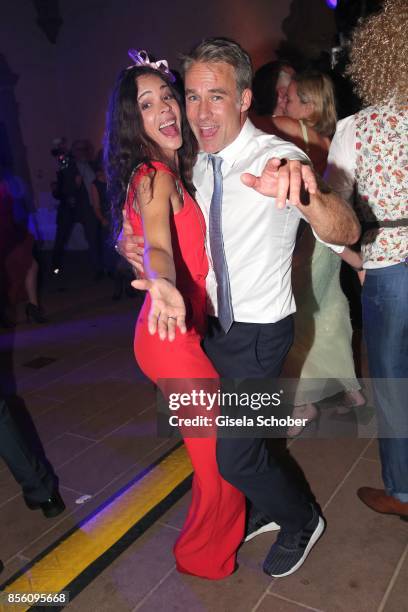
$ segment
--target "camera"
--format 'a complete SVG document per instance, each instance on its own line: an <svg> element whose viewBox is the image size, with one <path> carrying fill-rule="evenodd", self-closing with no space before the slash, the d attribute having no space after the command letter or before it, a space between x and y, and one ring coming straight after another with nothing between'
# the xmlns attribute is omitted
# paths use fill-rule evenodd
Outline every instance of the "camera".
<svg viewBox="0 0 408 612"><path fill-rule="evenodd" d="M67 168L72 160L72 156L68 150L67 141L65 137L61 137L53 140L52 145L50 152L51 155L56 158L59 170L63 170Z"/></svg>

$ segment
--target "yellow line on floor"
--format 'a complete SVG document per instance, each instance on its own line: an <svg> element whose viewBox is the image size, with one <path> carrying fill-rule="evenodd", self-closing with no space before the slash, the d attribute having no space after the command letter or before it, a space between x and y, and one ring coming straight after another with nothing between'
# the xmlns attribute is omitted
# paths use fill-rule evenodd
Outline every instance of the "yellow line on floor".
<svg viewBox="0 0 408 612"><path fill-rule="evenodd" d="M5 588L4 592L32 593L59 592L104 553L130 529L192 473L191 464L184 445L175 450L143 477L89 520L80 528L60 543L16 580ZM11 610L27 610L31 606L12 607L0 605L0 610L7 612Z"/></svg>

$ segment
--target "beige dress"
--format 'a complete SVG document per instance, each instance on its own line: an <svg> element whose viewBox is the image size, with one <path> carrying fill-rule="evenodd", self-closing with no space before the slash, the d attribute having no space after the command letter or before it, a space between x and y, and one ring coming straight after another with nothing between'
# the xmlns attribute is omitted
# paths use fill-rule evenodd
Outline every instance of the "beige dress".
<svg viewBox="0 0 408 612"><path fill-rule="evenodd" d="M315 239L309 225L307 225L296 245L292 270L292 280L297 309L295 317L295 339L285 364L283 376L300 379L296 387L294 405L314 403L343 391L359 390L361 388L356 378L352 349L352 330L348 302L341 288L340 281L341 259L330 249ZM302 129L306 144L305 131Z"/></svg>

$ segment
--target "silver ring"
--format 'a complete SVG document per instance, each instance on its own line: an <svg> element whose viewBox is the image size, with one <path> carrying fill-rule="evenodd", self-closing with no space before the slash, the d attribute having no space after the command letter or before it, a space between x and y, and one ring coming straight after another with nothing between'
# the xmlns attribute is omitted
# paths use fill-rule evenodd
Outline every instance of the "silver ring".
<svg viewBox="0 0 408 612"><path fill-rule="evenodd" d="M177 320L177 317L172 316L168 316L168 319L172 319Z"/></svg>

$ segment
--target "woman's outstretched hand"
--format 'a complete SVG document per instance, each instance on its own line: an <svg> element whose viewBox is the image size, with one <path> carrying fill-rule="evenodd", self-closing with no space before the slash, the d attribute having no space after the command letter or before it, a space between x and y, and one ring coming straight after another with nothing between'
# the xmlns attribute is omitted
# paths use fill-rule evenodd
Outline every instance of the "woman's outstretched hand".
<svg viewBox="0 0 408 612"><path fill-rule="evenodd" d="M148 327L149 333L154 335L157 331L161 340L165 340L174 341L176 334L176 328L177 326L182 334L186 333L186 325L185 321L186 311L184 301L180 292L167 280L163 278L158 278L149 280L145 279L136 280L131 283L134 288L142 290L149 291L151 298L151 306L148 317Z"/></svg>

